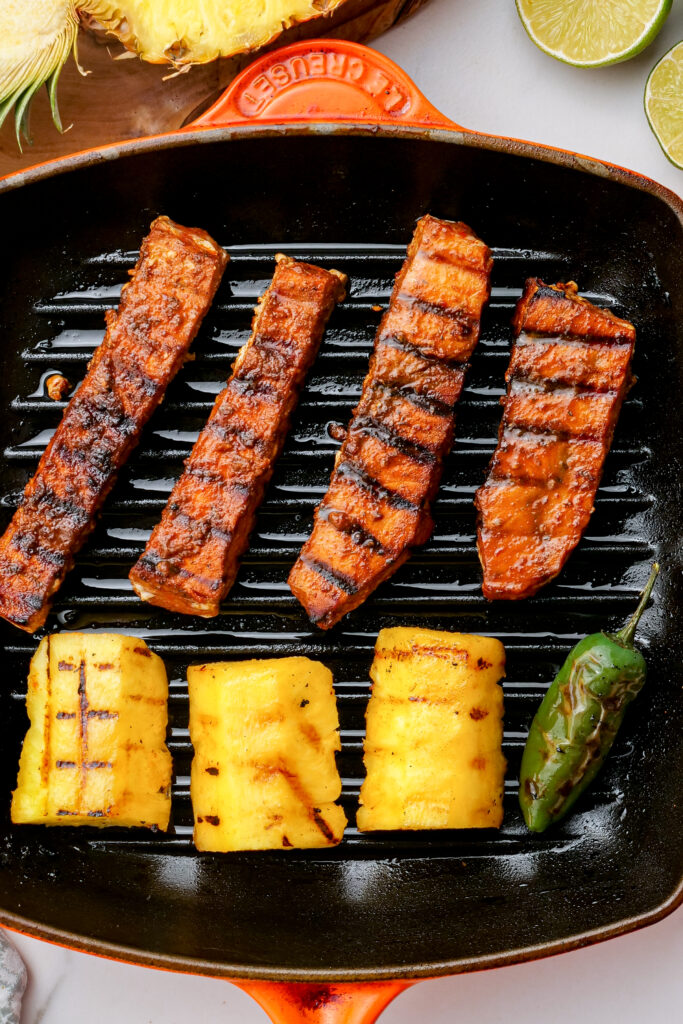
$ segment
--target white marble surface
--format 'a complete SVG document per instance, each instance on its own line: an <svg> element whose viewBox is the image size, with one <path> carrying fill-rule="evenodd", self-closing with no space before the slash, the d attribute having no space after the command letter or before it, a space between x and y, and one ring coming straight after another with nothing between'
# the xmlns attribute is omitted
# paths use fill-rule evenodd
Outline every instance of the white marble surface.
<svg viewBox="0 0 683 1024"><path fill-rule="evenodd" d="M641 172L681 194L683 190L683 172L668 161L649 127L642 105L647 76L658 59L673 45L683 39L683 2L676 0L666 24L653 44L631 61L603 69L575 69L544 54L531 43L517 15L514 0L434 0L413 19L379 39L375 45L403 67L435 107L461 125L474 130L541 142L603 159Z"/></svg>
<svg viewBox="0 0 683 1024"><path fill-rule="evenodd" d="M420 983L400 996L382 1015L380 1024L474 1024L578 1024L679 1024L683 1015L683 909L657 925L592 947L533 963ZM99 959L19 936L12 936L29 967L29 984L25 998L22 1024L225 1024L266 1024L266 1015L248 996L225 981L160 972Z"/></svg>
<svg viewBox="0 0 683 1024"><path fill-rule="evenodd" d="M466 127L548 143L592 155L641 171L679 193L683 192L683 173L667 162L647 124L641 104L646 76L658 57L683 36L683 3L679 0L658 40L637 59L613 68L591 71L574 70L543 55L529 42L517 18L513 0L436 0L406 25L389 32L377 47L401 64L436 107ZM419 1018L431 1022L494 1024L522 1019L527 1024L568 1024L618 1021L622 1024L675 1024L683 1018L683 910L650 928L594 947L539 962L420 984L400 997L383 1015L382 1024L408 1024ZM186 1024L190 1021L264 1022L266 1016L245 994L222 981L152 971L90 957L19 936L14 938L30 970L22 1024Z"/></svg>

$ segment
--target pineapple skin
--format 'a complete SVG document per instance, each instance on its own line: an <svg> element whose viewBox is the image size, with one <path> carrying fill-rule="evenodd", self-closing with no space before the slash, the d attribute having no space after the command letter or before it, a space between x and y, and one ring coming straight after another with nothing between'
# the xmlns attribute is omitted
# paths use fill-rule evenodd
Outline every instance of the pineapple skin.
<svg viewBox="0 0 683 1024"><path fill-rule="evenodd" d="M26 707L31 721L21 753L17 788L12 799L11 820L16 824L115 826L147 826L166 830L170 819L172 764L166 741L168 685L164 662L139 639L115 634L62 633L43 638L30 664Z"/></svg>
<svg viewBox="0 0 683 1024"><path fill-rule="evenodd" d="M283 658L206 664L189 667L190 733L195 752L191 772L191 795L195 820L194 841L198 850L219 852L272 849L317 848L337 845L341 840L347 818L336 802L342 790L334 755L341 745L338 730L338 717L330 670L318 662L302 657Z"/></svg>
<svg viewBox="0 0 683 1024"><path fill-rule="evenodd" d="M386 830L496 828L502 824L505 762L502 752L503 691L498 681L505 675L505 651L498 639L434 630L399 627L380 631L370 674L374 685L366 716L367 730L363 758L368 773L361 787L357 824L360 831Z"/></svg>

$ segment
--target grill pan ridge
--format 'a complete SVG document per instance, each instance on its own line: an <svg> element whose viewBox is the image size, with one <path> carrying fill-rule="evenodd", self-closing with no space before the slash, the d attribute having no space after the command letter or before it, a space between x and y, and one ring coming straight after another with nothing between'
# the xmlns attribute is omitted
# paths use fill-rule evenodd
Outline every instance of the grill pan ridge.
<svg viewBox="0 0 683 1024"><path fill-rule="evenodd" d="M88 938L90 948L133 950L137 959L232 975L366 977L444 973L479 958L499 962L516 951L570 938L653 911L671 894L681 873L681 814L673 808L680 753L672 720L680 706L680 649L674 576L679 446L669 418L681 361L679 298L670 285L683 264L681 228L658 198L538 161L410 138L324 137L261 139L251 134L233 155L227 144L143 154L34 183L0 199L8 219L31 226L5 267L0 302L7 313L2 355L2 522L5 526L65 404L48 399L44 381L57 370L76 385L103 333L103 312L114 305L148 223L157 212L206 228L227 248L232 262L186 363L122 473L85 548L58 595L47 628L117 630L143 637L165 661L170 679L169 744L174 759L173 832L11 828L7 808L27 719L24 708L26 668L39 639L1 625L5 664L0 832L0 901L7 919ZM493 249L492 293L457 414L456 437L434 508L435 528L431 540L363 605L326 635L312 627L285 583L327 484L337 446L329 427L347 423L360 391L375 333L417 216L425 212L466 220ZM586 298L634 321L639 332L634 367L639 380L625 402L587 533L559 578L530 601L490 604L481 595L473 500L495 445L511 342L510 317L527 275L551 282L575 278ZM334 311L261 509L234 588L215 621L183 617L139 603L127 578L249 331L254 304L270 279L277 250L349 274L349 298ZM338 761L349 828L337 849L281 854L201 855L192 846L186 665L202 660L290 655L317 657L333 670L343 745ZM508 760L504 825L497 835L483 831L361 834L355 829L371 653L379 627L412 624L497 635L507 647L504 752ZM602 774L566 822L541 837L526 832L516 803L517 774L527 728L544 690L573 644L588 631L620 625L629 615L655 555L665 562L662 585L642 624L652 678L628 719ZM71 225L57 206L78 195L88 228ZM264 186L276 147L282 177L268 195ZM653 824L668 809L667 857ZM633 882L649 843L651 879ZM316 179L328 182L326 196L306 193ZM612 216L628 199L629 226ZM360 187L363 165L372 167L372 184ZM133 196L125 175L143 185Z"/></svg>

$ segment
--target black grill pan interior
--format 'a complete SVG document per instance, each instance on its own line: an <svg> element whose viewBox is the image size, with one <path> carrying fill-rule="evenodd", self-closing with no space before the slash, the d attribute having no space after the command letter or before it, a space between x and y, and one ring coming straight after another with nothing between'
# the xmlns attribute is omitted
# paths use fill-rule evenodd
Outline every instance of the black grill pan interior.
<svg viewBox="0 0 683 1024"><path fill-rule="evenodd" d="M5 678L0 697L0 903L7 918L45 934L57 928L96 948L118 946L169 965L194 957L196 970L259 975L433 973L614 925L656 911L675 891L682 875L680 777L681 650L676 539L680 537L680 422L683 247L680 222L663 200L617 183L536 160L439 141L311 135L294 138L250 138L149 152L83 168L0 194L6 232L0 280L2 323L0 527L7 522L65 404L49 400L44 381L51 370L80 381L151 219L159 213L208 229L232 254L226 277L193 349L197 357L181 371L108 500L104 513L55 603L47 629L122 630L145 638L165 660L170 678L170 746L174 755L173 832L167 836L121 830L12 828L8 805L26 724L24 701L28 662L39 640L1 624ZM426 212L466 220L494 249L493 291L459 411L456 439L434 510L432 540L364 605L327 634L311 627L285 582L327 483L337 445L329 425L347 421L360 389L375 331L417 217ZM481 596L472 499L493 450L510 347L512 309L529 274L551 281L575 279L584 295L636 322L636 385L626 401L587 534L558 580L525 602L488 604ZM236 585L216 620L192 619L143 606L126 579L248 331L254 303L270 277L277 250L339 269L351 277L350 298L335 311L258 518ZM339 760L350 827L341 847L329 851L200 856L192 847L185 669L192 661L303 654L323 660L334 671L344 744ZM359 834L355 829L369 665L377 630L400 623L496 635L507 647L505 750L508 761L504 825L500 831ZM526 729L545 688L573 643L586 632L620 625L631 611L655 554L663 561L662 579L639 634L648 651L650 682L630 714L605 770L565 824L540 837L527 834L516 803L516 782Z"/></svg>

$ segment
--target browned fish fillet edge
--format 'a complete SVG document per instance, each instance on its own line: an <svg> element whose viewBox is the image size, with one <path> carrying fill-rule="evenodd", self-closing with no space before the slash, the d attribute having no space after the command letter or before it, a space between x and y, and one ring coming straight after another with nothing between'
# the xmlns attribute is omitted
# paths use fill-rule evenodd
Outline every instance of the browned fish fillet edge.
<svg viewBox="0 0 683 1024"><path fill-rule="evenodd" d="M106 332L87 367L86 375L69 402L12 519L0 541L0 617L31 634L45 623L52 599L71 567L116 479L116 475L137 444L142 429L165 395L166 387L186 360L188 350L214 297L230 257L203 229L184 227L161 215L152 222L129 280L122 288L118 309L106 312ZM128 347L138 358L133 366L119 364L117 359ZM76 459L72 473L63 473L64 458ZM144 373L155 357L163 365L155 373ZM154 277L167 271L168 282ZM203 293L196 291L203 282Z"/></svg>
<svg viewBox="0 0 683 1024"><path fill-rule="evenodd" d="M314 514L313 530L289 575L288 585L314 624L322 629L329 629L348 613L359 607L377 587L391 577L410 556L413 549L426 542L433 526L429 505L438 488L444 458L451 446L455 425L455 409L471 356L479 337L482 310L490 296L491 252L466 224L426 215L419 220L402 266L397 275L389 306L380 323L359 404L354 410L340 450L336 456L328 492ZM420 349L413 338L409 344L424 361L434 360L434 365L457 367L463 378L459 391L451 406L449 435L441 449L430 453L433 460L433 480L416 504L388 491L376 479L366 480L363 485L382 493L415 515L410 535L387 559L383 569L364 584L328 562L315 557L315 544L320 524L327 521L327 501L337 478L354 464L345 458L349 440L366 397L381 380L374 381L374 366L381 343L399 341L399 335L387 326L400 306L410 310L423 308L430 316L461 317L471 320L462 337L471 334L471 344L464 359L445 357L441 350L448 333L443 324L443 337L431 337L432 345ZM481 247L481 265L476 267L470 262L471 252L460 253L454 263L465 266L485 278L485 292L477 315L468 314L464 300L458 308L422 301L416 296L402 296L403 283L420 251L422 226L436 226L461 230L469 242ZM377 538L359 521L341 529L352 536L359 535L363 544L382 550ZM421 397L429 400L429 393L425 394L416 389ZM444 256L431 258L440 263ZM369 496L364 511L367 517Z"/></svg>
<svg viewBox="0 0 683 1024"><path fill-rule="evenodd" d="M129 574L134 590L142 600L171 611L208 618L215 617L235 581L241 556L246 549L257 511L288 433L291 419L307 374L314 361L332 310L346 297L347 276L339 271L297 261L279 252L275 257L277 266L272 281L256 307L250 337L238 354L226 387L217 398L210 416L185 464L186 468L174 487L163 513L142 554ZM279 401L278 422L272 439L258 437L258 423L251 432L253 445L263 445L266 467L253 466L244 475L249 481L234 481L247 494L249 502L226 541L219 578L201 574L183 563L190 558L190 543L185 551L176 539L184 530L179 524L181 513L178 498L188 481L195 457L222 413L230 408L230 387L240 380L240 372L249 358L259 359L261 366L267 362L267 353L258 349L259 342L277 346L266 330L262 337L262 320L274 314L269 309L269 299L284 306L288 300L278 296L279 275L289 268L296 268L298 273L325 279L325 293L320 298L311 335L303 347L304 358L287 394ZM290 311L298 302L303 314L307 299L303 281L300 292L290 303ZM193 522L192 526L203 525L211 533L221 534L220 527L206 516L203 523ZM231 482L229 477L220 483L227 491ZM258 376L252 367L247 373L252 379ZM194 491L202 485L193 481ZM286 342L280 338L280 346L283 350ZM201 554L194 559L201 564Z"/></svg>
<svg viewBox="0 0 683 1024"><path fill-rule="evenodd" d="M493 469L509 424L505 412L515 378L512 368L519 337L524 331L527 315L535 299L560 297L574 304L579 321L585 316L598 315L612 328L602 336L586 331L574 334L571 329L548 334L549 338L557 341L582 339L586 342L602 340L605 345L630 342L630 354L608 428L602 443L603 448L601 465L594 484L593 499L597 491L611 445L623 402L636 380L631 370L636 334L633 324L617 316L607 309L597 306L579 293L578 284L572 280L549 285L539 278L528 278L511 320L515 335L510 363L506 372L507 390L505 398L501 399L504 409L499 426L497 446L487 468L485 482L475 493L474 503L477 510L477 551L484 575L482 583L483 594L489 600L521 600L531 597L558 576L580 541L594 509L592 505L586 521L553 569L539 574L533 585L518 586L512 581L494 583L489 576L482 534L485 526L480 497L494 477ZM549 430L543 436L562 436L558 431ZM536 333L542 338L547 332L543 330Z"/></svg>

